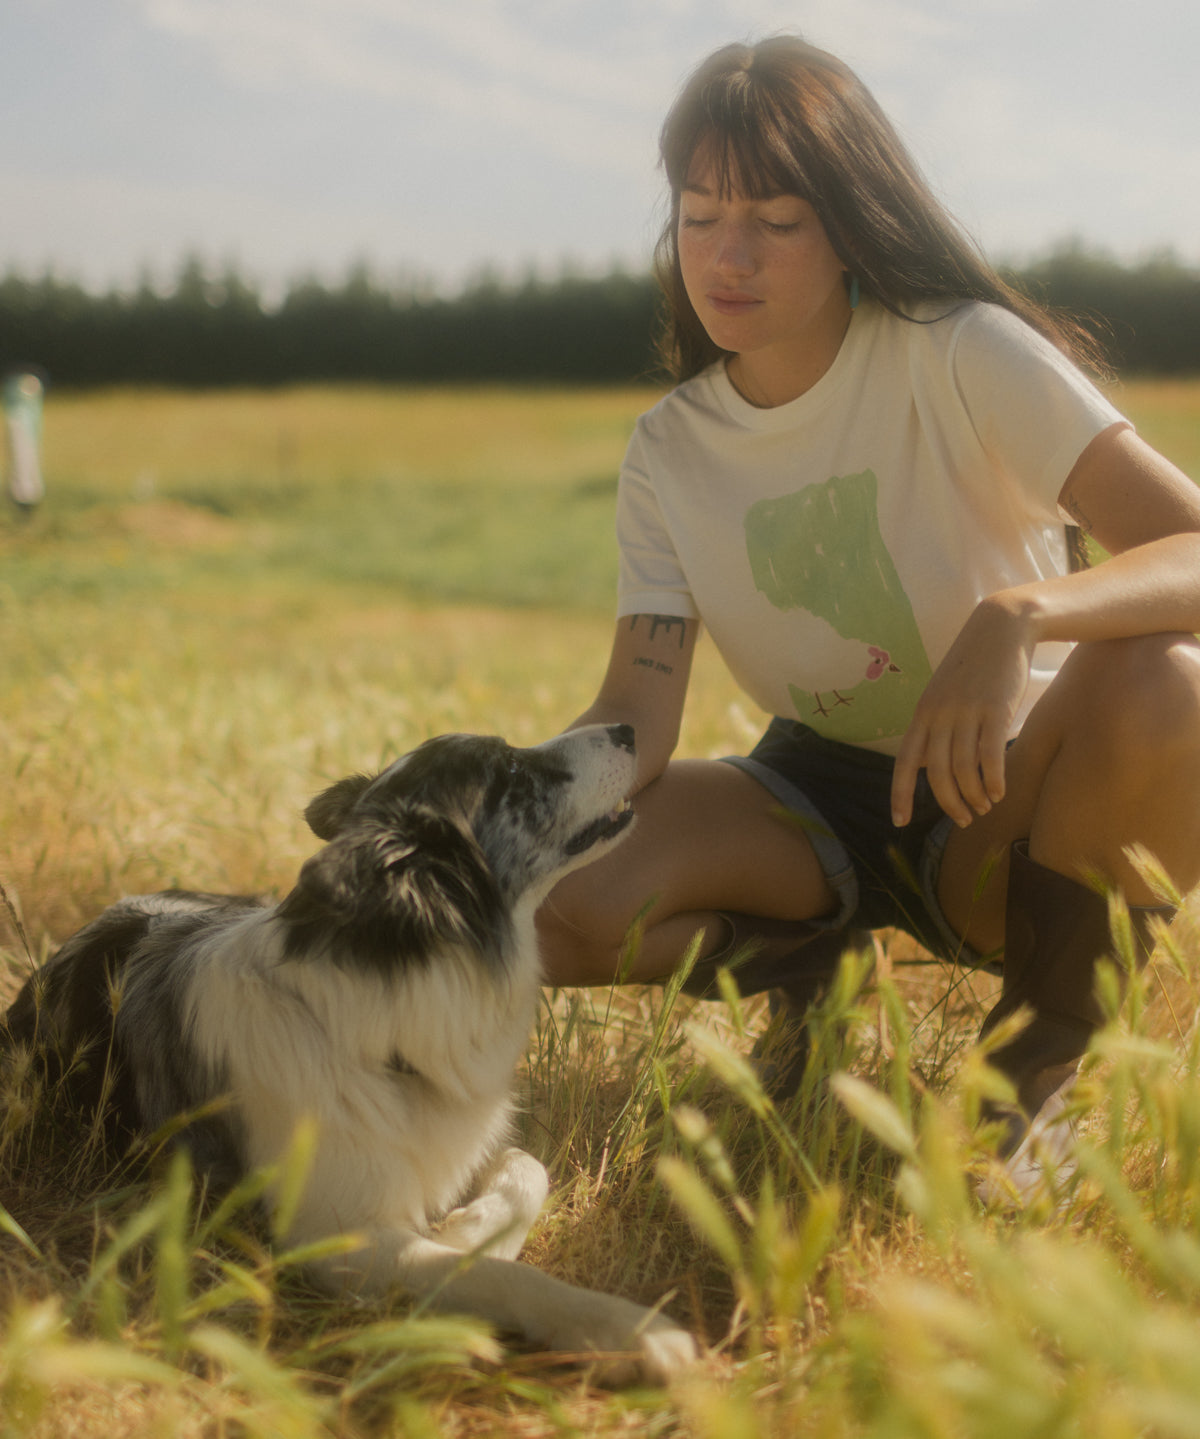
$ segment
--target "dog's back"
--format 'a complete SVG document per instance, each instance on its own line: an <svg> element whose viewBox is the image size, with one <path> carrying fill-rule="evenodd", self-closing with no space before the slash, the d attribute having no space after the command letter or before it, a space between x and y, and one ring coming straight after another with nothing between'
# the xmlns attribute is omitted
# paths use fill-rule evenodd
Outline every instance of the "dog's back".
<svg viewBox="0 0 1200 1439"><path fill-rule="evenodd" d="M180 1020L186 999L188 942L224 918L230 920L261 907L259 898L174 890L122 899L69 939L46 964L29 977L0 1023L0 1047L12 1054L21 1047L31 1052L39 1077L74 1111L102 1120L111 1139L120 1142L153 1129L171 1115L187 1113L209 1097L197 1083L198 1070L186 1052L186 1028ZM206 1118L189 1127L185 1135L198 1165L219 1181L236 1175L236 1156L224 1125ZM137 1059L132 1056L129 1029L121 1014L135 975L138 1001Z"/></svg>

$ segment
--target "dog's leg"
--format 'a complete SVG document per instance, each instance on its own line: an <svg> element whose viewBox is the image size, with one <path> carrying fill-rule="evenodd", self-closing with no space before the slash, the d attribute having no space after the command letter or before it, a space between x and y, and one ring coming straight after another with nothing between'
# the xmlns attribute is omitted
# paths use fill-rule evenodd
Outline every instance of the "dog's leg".
<svg viewBox="0 0 1200 1439"><path fill-rule="evenodd" d="M466 1259L432 1240L416 1238L397 1256L402 1283L439 1310L470 1313L485 1318L500 1330L519 1333L534 1344L590 1361L600 1382L618 1385L637 1379L662 1384L696 1358L696 1347L691 1335L663 1315L623 1299L567 1284L525 1264L484 1256Z"/></svg>
<svg viewBox="0 0 1200 1439"><path fill-rule="evenodd" d="M381 1294L400 1286L438 1311L467 1314L483 1319L500 1331L523 1335L532 1344L590 1362L597 1381L615 1386L639 1380L662 1384L695 1360L698 1351L691 1335L664 1315L623 1299L564 1283L526 1264L484 1255L469 1255L415 1232L367 1232L362 1249L312 1265L313 1276L333 1291Z"/></svg>
<svg viewBox="0 0 1200 1439"><path fill-rule="evenodd" d="M515 1147L501 1152L479 1179L476 1196L466 1204L450 1212L434 1233L439 1243L462 1252L485 1252L499 1259L515 1259L544 1204L548 1191L548 1178L544 1167L530 1155Z"/></svg>

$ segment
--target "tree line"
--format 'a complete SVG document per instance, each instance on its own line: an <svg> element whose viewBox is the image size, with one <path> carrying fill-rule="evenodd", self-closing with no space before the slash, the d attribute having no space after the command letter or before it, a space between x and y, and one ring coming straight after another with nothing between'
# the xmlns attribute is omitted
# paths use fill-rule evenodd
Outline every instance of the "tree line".
<svg viewBox="0 0 1200 1439"><path fill-rule="evenodd" d="M270 385L316 381L615 383L657 378L658 292L651 277L616 271L597 278L569 274L507 283L485 276L451 297L414 284L385 284L361 264L335 285L298 280L272 305L235 270L212 271L190 258L165 291L145 283L135 290L96 293L50 274L33 279L12 273L0 280L0 373L21 365L36 365L54 385L78 387L133 383L181 386ZM1040 300L1083 319L1099 332L1114 371L1127 374L1200 374L1200 272L1167 253L1129 266L1076 244L1005 276Z"/></svg>

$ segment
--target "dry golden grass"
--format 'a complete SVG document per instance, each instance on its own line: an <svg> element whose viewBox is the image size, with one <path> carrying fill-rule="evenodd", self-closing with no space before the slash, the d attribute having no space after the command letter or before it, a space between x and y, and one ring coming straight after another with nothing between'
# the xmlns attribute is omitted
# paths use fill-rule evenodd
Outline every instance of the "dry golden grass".
<svg viewBox="0 0 1200 1439"><path fill-rule="evenodd" d="M52 394L47 405L45 465L51 481L85 485L132 498L154 488L252 479L257 484L317 477L327 481L373 474L396 478L433 472L445 479L514 480L558 486L571 476L613 475L635 416L654 402L660 392L647 386L590 390L512 389L496 386L413 388L320 386L261 391L199 392L123 390ZM1131 379L1112 386L1112 397L1147 438L1193 475L1200 471L1200 379L1186 378L1172 381Z"/></svg>
<svg viewBox="0 0 1200 1439"><path fill-rule="evenodd" d="M259 484L317 477L328 481L370 474L398 479L434 471L446 481L462 478L558 485L568 476L614 474L634 417L654 401L657 391L643 387L585 390L486 386L418 388L317 386L264 391L200 392L122 390L53 395L47 407L45 462L49 474L130 495L152 487L252 479Z"/></svg>
<svg viewBox="0 0 1200 1439"><path fill-rule="evenodd" d="M1133 1031L1106 1035L1085 1148L1085 1180L1064 1214L1002 1221L971 1204L965 1180L982 1155L968 1123L980 1080L967 1049L996 981L920 964L910 943L889 938L895 978L832 997L823 1042L827 1060L876 1086L841 1103L816 1084L785 1124L737 1065L765 1020L761 999L734 1007L667 1000L660 990L560 994L548 1000L519 1080L522 1139L552 1167L556 1193L528 1256L554 1273L669 1306L712 1346L703 1368L665 1394L606 1395L545 1355L498 1349L477 1330L390 1308L337 1307L315 1298L271 1249L249 1208L214 1223L175 1169L113 1171L19 1075L4 1081L0 1130L0 1436L299 1435L810 1435L921 1439L1192 1435L1200 1431L1200 1386L1191 1352L1200 1310L1200 1089L1192 922L1181 925L1153 983L1165 991ZM6 698L0 713L0 879L13 911L0 909L0 999L12 994L29 964L119 893L177 885L244 890L283 889L315 845L299 815L308 797L335 775L376 765L440 730L485 729L531 743L563 727L593 696L612 628L603 610L417 602L404 586L275 562L279 525L323 522L322 495L353 508L364 477L406 477L533 494L605 482L644 394L305 391L272 394L56 396L46 425L51 504L28 526L0 522L0 639ZM744 749L761 725L706 646L699 659L681 748L697 756ZM1149 437L1179 429L1178 457L1200 450L1200 385L1129 389L1129 403Z"/></svg>
<svg viewBox="0 0 1200 1439"><path fill-rule="evenodd" d="M1116 386L1112 396L1114 402L1136 425L1140 433L1192 477L1200 480L1200 382L1193 377L1173 380L1129 380Z"/></svg>
<svg viewBox="0 0 1200 1439"><path fill-rule="evenodd" d="M0 791L0 874L36 945L61 938L119 893L183 883L199 887L269 889L287 884L313 845L300 813L316 788L348 771L381 765L433 734L468 728L503 734L516 744L536 743L561 729L590 701L611 632L610 621L594 616L547 616L478 609L418 609L398 601L280 615L228 595L209 599L202 614L176 608L125 615L115 633L112 614L89 615L83 606L55 615L49 606L7 616L11 649L54 656L41 675L30 658L24 680L9 688L0 734L13 782ZM716 754L744 744L753 723L711 652L699 661L686 741L691 753Z"/></svg>

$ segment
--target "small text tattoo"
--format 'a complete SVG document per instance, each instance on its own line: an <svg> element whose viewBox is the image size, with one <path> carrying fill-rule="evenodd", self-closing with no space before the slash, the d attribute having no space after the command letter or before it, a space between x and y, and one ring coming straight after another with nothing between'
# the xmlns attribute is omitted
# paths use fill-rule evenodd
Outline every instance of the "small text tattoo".
<svg viewBox="0 0 1200 1439"><path fill-rule="evenodd" d="M648 657L639 656L634 658L633 663L635 667L644 667L652 669L657 672L663 673L669 675L673 673L673 667Z"/></svg>
<svg viewBox="0 0 1200 1439"><path fill-rule="evenodd" d="M687 620L679 616L636 614L630 617L630 630L635 630L641 621L648 621L650 628L650 640L654 641L660 628L666 629L668 636L677 629L679 634L678 643L680 650L684 645L687 629Z"/></svg>

